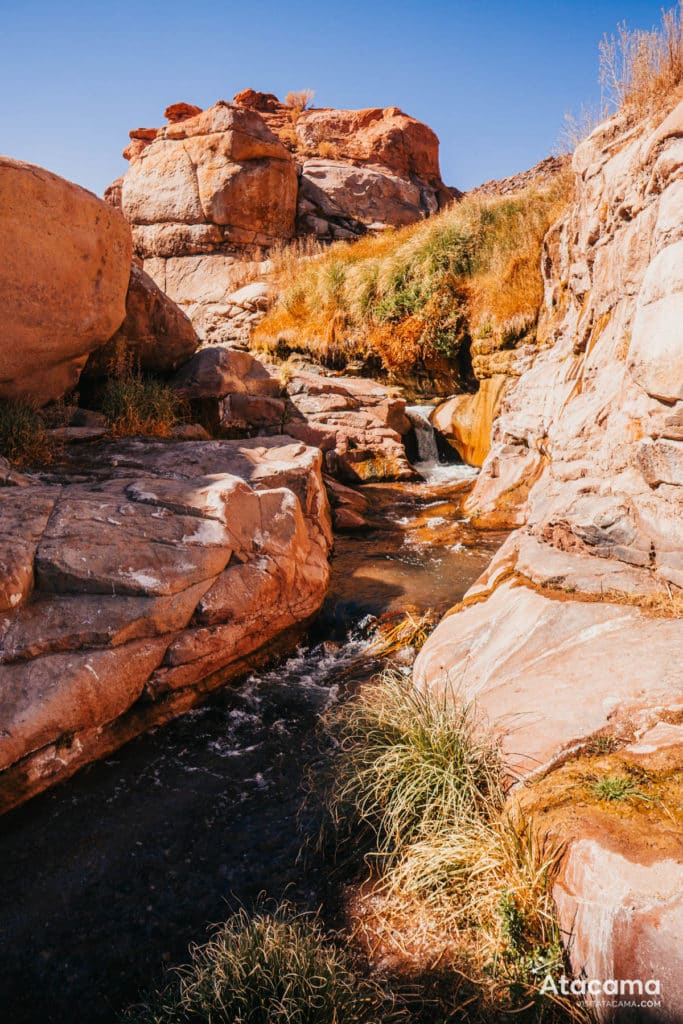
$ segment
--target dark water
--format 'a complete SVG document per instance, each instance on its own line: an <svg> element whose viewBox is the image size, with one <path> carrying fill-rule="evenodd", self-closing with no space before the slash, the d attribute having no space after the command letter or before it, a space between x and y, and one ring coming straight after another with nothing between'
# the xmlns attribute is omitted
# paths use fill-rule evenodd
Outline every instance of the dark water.
<svg viewBox="0 0 683 1024"><path fill-rule="evenodd" d="M488 562L501 537L477 535L461 518L462 484L443 474L429 485L378 485L365 489L383 526L366 535L337 539L330 595L306 643L287 659L216 695L208 704L135 741L0 821L0 1023L14 1024L96 1024L116 1021L122 1008L160 979L165 964L186 961L188 942L205 940L208 926L225 918L238 902L250 905L262 891L275 898L286 894L301 907L316 908L329 900L325 864L296 862L303 836L296 826L303 770L317 750L316 722L321 711L369 671L358 659L371 618L410 609L444 611L458 600Z"/></svg>

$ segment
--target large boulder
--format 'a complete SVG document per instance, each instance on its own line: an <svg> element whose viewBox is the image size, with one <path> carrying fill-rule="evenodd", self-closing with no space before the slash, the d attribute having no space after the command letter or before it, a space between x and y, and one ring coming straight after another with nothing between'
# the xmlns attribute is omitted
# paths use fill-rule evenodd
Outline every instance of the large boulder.
<svg viewBox="0 0 683 1024"><path fill-rule="evenodd" d="M155 283L142 269L133 263L126 300L126 314L124 322L108 343L91 353L83 373L85 379L106 376L112 361L123 351L130 354L135 364L144 370L160 373L172 372L189 359L199 345L199 340L189 318Z"/></svg>
<svg viewBox="0 0 683 1024"><path fill-rule="evenodd" d="M212 235L227 243L267 245L293 236L296 204L297 178L295 165L290 155L256 113L219 101L214 107L179 121L175 121L159 131L140 152L132 156L122 187L122 208L130 223L136 225L212 225L220 230Z"/></svg>
<svg viewBox="0 0 683 1024"><path fill-rule="evenodd" d="M43 169L5 157L0 157L0 246L3 256L0 272L0 398L28 398L40 404L58 398L75 385L89 354L109 340L124 320L132 251L131 230L119 211L87 191Z"/></svg>

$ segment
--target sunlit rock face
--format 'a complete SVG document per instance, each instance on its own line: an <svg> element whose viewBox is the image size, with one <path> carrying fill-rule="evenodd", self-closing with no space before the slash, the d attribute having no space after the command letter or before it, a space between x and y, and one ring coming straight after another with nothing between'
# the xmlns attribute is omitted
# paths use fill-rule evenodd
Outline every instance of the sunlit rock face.
<svg viewBox="0 0 683 1024"><path fill-rule="evenodd" d="M618 750L679 719L683 706L683 222L683 102L670 113L631 127L617 117L599 126L574 154L575 199L545 240L543 263L545 299L541 317L541 349L533 364L509 387L493 430L493 445L465 508L477 525L517 527L466 601L467 607L446 618L431 637L415 665L417 686L442 688L449 680L476 699L489 722L503 734L503 744L514 773L527 779L551 772L535 785L551 808L559 765L599 748ZM552 827L568 846L555 894L574 969L590 977L662 978L662 1021L683 1017L683 956L672 935L683 933L683 909L680 899L680 833L643 801L628 809L629 829L619 828L619 815L605 813L584 790L574 791L552 818ZM667 734L667 769L657 765L659 742L643 745L641 767L675 794L683 756L680 733ZM614 753L600 770L617 773L626 770ZM621 1011L602 1007L602 1020L620 1019Z"/></svg>
<svg viewBox="0 0 683 1024"><path fill-rule="evenodd" d="M188 708L206 692L247 667L248 658L316 613L325 595L329 573L330 513L321 474L322 454L289 437L238 441L175 443L137 440L89 447L80 454L72 483L65 473L60 484L41 484L30 478L6 478L0 489L0 699L0 809L5 811L152 725Z"/></svg>
<svg viewBox="0 0 683 1024"><path fill-rule="evenodd" d="M186 311L203 341L243 341L263 313L262 295L244 294L245 287L259 287L271 268L269 256L296 237L312 236L321 241L356 238L363 233L412 223L437 211L454 198L440 178L437 136L425 125L395 108L344 111L327 109L293 110L270 95L245 89L231 104L221 100L205 111L188 103L175 103L164 112L169 122L165 127L134 129L123 155L130 161L129 171L106 190L107 201L121 209L131 225L136 252L159 287Z"/></svg>
<svg viewBox="0 0 683 1024"><path fill-rule="evenodd" d="M59 398L74 385L90 353L108 341L124 320L132 251L130 229L120 212L86 190L42 168L2 156L0 160L0 292L0 398L24 398L40 404Z"/></svg>

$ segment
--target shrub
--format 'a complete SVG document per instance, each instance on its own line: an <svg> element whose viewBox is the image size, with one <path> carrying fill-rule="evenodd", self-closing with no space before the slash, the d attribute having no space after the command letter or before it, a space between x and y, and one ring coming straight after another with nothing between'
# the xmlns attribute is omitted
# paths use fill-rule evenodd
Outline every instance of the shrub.
<svg viewBox="0 0 683 1024"><path fill-rule="evenodd" d="M624 775L609 775L595 781L591 787L593 795L598 799L610 802L621 802L631 799L638 799L649 803L649 798L643 793L634 780Z"/></svg>
<svg viewBox="0 0 683 1024"><path fill-rule="evenodd" d="M29 402L20 400L1 400L0 405L0 453L11 462L19 466L50 463L55 453L55 446L47 431L44 415L37 407Z"/></svg>
<svg viewBox="0 0 683 1024"><path fill-rule="evenodd" d="M126 1020L144 1024L294 1024L366 1024L390 1019L379 1011L387 1002L383 988L375 981L361 976L355 969L349 956L325 937L316 916L297 914L286 903L272 912L259 911L251 918L243 909L220 927L207 944L191 947L191 964L175 971L175 977L164 990L151 996L145 1004L129 1011Z"/></svg>
<svg viewBox="0 0 683 1024"><path fill-rule="evenodd" d="M326 140L320 141L317 146L317 152L318 156L324 159L337 160L340 156L340 151L337 145Z"/></svg>
<svg viewBox="0 0 683 1024"><path fill-rule="evenodd" d="M145 378L133 362L130 354L120 349L112 361L102 400L102 411L109 423L114 434L120 436L143 434L155 436L168 436L182 408L182 404L173 389L163 382L154 378Z"/></svg>
<svg viewBox="0 0 683 1024"><path fill-rule="evenodd" d="M295 123L302 112L310 106L315 95L314 89L305 89L303 90L288 92L285 98L285 103L290 109L290 119Z"/></svg>

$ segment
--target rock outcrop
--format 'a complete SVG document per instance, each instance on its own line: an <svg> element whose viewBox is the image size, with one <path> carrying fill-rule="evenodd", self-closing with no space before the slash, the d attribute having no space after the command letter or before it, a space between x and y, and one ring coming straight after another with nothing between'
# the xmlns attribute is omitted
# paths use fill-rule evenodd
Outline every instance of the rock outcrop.
<svg viewBox="0 0 683 1024"><path fill-rule="evenodd" d="M135 264L132 264L126 300L126 316L120 328L107 343L90 354L80 381L107 376L112 363L124 352L128 353L135 365L146 371L164 374L172 372L189 359L199 345L199 340L189 319L175 303L166 296L150 277Z"/></svg>
<svg viewBox="0 0 683 1024"><path fill-rule="evenodd" d="M109 340L124 320L132 252L130 229L120 212L87 191L43 169L0 156L0 246L3 256L0 272L0 398L28 398L39 404L58 398L75 385L90 353Z"/></svg>
<svg viewBox="0 0 683 1024"><path fill-rule="evenodd" d="M574 154L576 194L568 213L546 237L544 256L545 299L540 336L543 349L507 392L493 432L493 446L465 508L479 526L518 526L463 604L437 628L416 662L416 685L439 688L449 679L477 702L491 723L503 733L503 746L518 778L535 781L541 820L568 845L555 893L574 971L590 978L661 978L663 1004L655 1019L673 1021L683 1017L683 958L673 935L683 932L679 790L683 748L678 724L683 708L683 291L683 101L670 114L633 127L616 117L597 128ZM579 772L587 760L594 780L616 772L637 778L645 797L622 804L629 827L583 784L584 811L560 789L564 775ZM596 1009L601 1020L629 1019L627 1010ZM589 759L596 750L618 751L603 761ZM627 767L637 754L639 775Z"/></svg>
<svg viewBox="0 0 683 1024"><path fill-rule="evenodd" d="M439 405L432 416L433 425L457 451L463 460L472 466L481 466L489 452L492 428L508 383L508 377L503 374L497 374L482 380L477 393L456 395Z"/></svg>
<svg viewBox="0 0 683 1024"><path fill-rule="evenodd" d="M6 480L0 491L0 708L0 811L14 806L149 727L189 708L208 691L243 670L263 646L316 613L326 591L331 534L329 508L322 480L320 452L288 437L253 441L174 443L135 441L90 446L80 451L72 482Z"/></svg>
<svg viewBox="0 0 683 1024"><path fill-rule="evenodd" d="M411 428L405 413L405 400L393 396L385 387L365 379L328 377L305 371L292 371L284 382L278 378L276 368L267 366L246 352L222 346L204 346L178 372L172 380L181 397L191 403L194 414L214 435L228 437L288 435L320 449L323 454L326 471L350 482L411 479L416 475L407 458L402 438Z"/></svg>
<svg viewBox="0 0 683 1024"><path fill-rule="evenodd" d="M124 155L130 162L130 171L106 190L107 201L121 207L132 228L136 252L157 284L188 313L203 341L242 341L263 305L243 307L243 287L257 284L270 269L268 258L273 248L287 243L296 235L313 235L324 241L356 237L364 232L409 223L435 212L454 198L439 177L438 139L429 128L395 108L358 111L296 110L279 103L276 97L248 90L236 96L233 104L220 101L205 111L186 103L174 104L165 111L170 124L163 128L143 128L132 131Z"/></svg>

